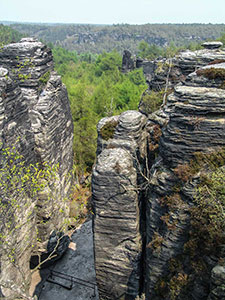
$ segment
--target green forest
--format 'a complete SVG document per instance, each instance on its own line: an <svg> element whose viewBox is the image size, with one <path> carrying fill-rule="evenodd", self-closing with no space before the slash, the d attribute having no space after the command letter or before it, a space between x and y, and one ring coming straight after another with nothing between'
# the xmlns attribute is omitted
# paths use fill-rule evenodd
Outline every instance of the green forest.
<svg viewBox="0 0 225 300"><path fill-rule="evenodd" d="M185 45L189 47L190 44L199 42L210 39L216 39L224 32L224 24L155 24L133 25L125 24L103 25L77 24L32 24L26 23L20 24L17 23L9 25L14 29L28 36L32 36L54 44L56 46L60 46L68 50L75 50L79 53L88 52L95 53L110 52L115 49L122 54L124 49L128 50L137 55L140 41L144 41L150 45L154 45L166 47L172 43L177 46L181 46Z"/></svg>
<svg viewBox="0 0 225 300"><path fill-rule="evenodd" d="M142 69L137 69L127 74L123 74L120 70L122 65L122 57L118 52L114 51L107 53L103 53L99 55L85 54L76 55L76 52L70 52L60 47L56 47L52 49L56 68L67 88L70 101L74 125L74 140L75 164L80 171L90 171L95 158L97 132L96 127L97 123L102 117L115 115L130 109L137 109L140 98L143 92L147 87Z"/></svg>
<svg viewBox="0 0 225 300"><path fill-rule="evenodd" d="M16 42L20 40L23 36L23 34L7 26L5 26L2 24L0 24L0 46L6 44L13 42Z"/></svg>
<svg viewBox="0 0 225 300"><path fill-rule="evenodd" d="M137 109L142 94L147 88L142 69L136 69L126 74L121 72L122 62L122 55L117 51L105 52L98 54L89 52L79 53L75 51L69 51L64 48L48 43L48 45L52 50L54 60L55 68L62 77L62 81L66 85L71 106L72 115L74 124L74 153L75 171L79 174L90 172L95 159L97 134L96 125L101 118L118 114L129 109ZM138 46L138 55L144 58L153 59L160 56L170 57L182 49L186 49L187 45L179 46L171 44L167 48L149 44L145 41L141 41ZM7 26L0 25L0 40L1 44L6 44L13 41L18 41L22 36L22 34ZM153 107L157 108L161 104L162 94L153 94ZM192 49L199 48L199 44L193 44ZM219 39L225 43L225 34Z"/></svg>

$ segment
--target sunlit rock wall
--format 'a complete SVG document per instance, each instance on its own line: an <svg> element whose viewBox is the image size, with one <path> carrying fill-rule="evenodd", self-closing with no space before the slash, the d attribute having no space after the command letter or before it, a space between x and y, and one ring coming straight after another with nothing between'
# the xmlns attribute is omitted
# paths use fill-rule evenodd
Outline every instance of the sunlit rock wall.
<svg viewBox="0 0 225 300"><path fill-rule="evenodd" d="M68 199L70 195L72 176L72 160L73 125L66 88L62 83L60 78L53 69L53 61L51 50L37 40L26 38L17 43L7 45L2 48L0 53L0 136L2 148L15 146L18 153L24 157L25 165L38 163L41 169L46 162L50 167L57 166L54 176L49 187L36 195L35 199L30 199L29 194L27 199L17 199L21 207L20 212L25 213L22 217L23 223L13 235L16 250L15 257L25 275L25 279L29 281L29 259L33 250L38 250L37 238L43 242L47 240L52 229L61 228L68 213ZM7 265L2 264L1 270L3 279L18 280L20 271L13 268L11 263ZM16 227L19 218L13 218ZM4 163L4 157L0 157L2 163ZM10 235L10 229L7 234Z"/></svg>

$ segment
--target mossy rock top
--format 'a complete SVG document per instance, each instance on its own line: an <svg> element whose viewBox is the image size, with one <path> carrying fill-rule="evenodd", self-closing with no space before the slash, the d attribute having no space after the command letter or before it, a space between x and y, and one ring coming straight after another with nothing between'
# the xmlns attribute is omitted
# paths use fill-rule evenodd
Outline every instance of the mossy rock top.
<svg viewBox="0 0 225 300"><path fill-rule="evenodd" d="M214 79L225 80L225 63L223 62L224 63L220 63L213 65L208 66L204 68L200 69L196 71L197 76L203 76L211 80Z"/></svg>
<svg viewBox="0 0 225 300"><path fill-rule="evenodd" d="M104 125L102 127L100 130L100 134L101 136L104 140L108 140L112 138L113 138L115 131L117 124L118 126L118 121L114 120L112 120L108 122Z"/></svg>

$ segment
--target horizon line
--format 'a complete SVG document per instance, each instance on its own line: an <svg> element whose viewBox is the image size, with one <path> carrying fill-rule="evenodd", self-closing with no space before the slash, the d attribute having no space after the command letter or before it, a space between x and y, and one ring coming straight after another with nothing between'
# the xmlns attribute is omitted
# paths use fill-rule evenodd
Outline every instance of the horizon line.
<svg viewBox="0 0 225 300"><path fill-rule="evenodd" d="M173 23L169 22L163 23L146 23L140 24L122 23L112 23L108 24L98 23L83 23L61 22L57 22L31 21L20 21L4 20L0 20L0 22L2 25L4 21L4 23L17 24L31 24L36 25L34 24L49 25L85 25L102 26L106 26L125 25L135 26L152 25L225 25L225 23L211 23L213 22L205 23L194 23L196 22L190 23Z"/></svg>

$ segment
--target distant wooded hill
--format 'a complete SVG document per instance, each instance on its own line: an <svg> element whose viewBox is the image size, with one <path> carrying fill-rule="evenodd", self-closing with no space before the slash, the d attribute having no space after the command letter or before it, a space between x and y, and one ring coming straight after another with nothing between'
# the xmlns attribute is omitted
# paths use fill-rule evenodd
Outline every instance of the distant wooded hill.
<svg viewBox="0 0 225 300"><path fill-rule="evenodd" d="M155 44L159 46L167 46L171 43L173 43L177 46L184 45L188 45L192 43L200 42L205 40L216 39L225 31L225 24L157 24L135 25L121 24L123 25L91 25L69 24L20 24L16 23L9 26L28 36L32 36L65 48L69 50L75 50L79 53L85 52L100 53L104 51L108 52L115 49L121 53L124 49L128 49L133 53L137 53L139 42L144 41L150 44Z"/></svg>

